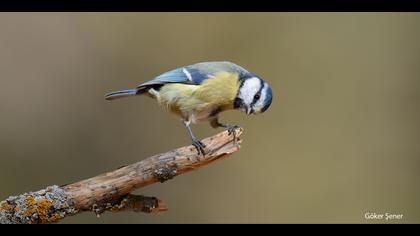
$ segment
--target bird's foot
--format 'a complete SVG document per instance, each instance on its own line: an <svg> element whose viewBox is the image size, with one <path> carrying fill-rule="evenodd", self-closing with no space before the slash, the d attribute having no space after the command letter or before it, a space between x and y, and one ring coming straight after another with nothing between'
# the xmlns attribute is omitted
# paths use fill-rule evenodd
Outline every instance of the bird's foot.
<svg viewBox="0 0 420 236"><path fill-rule="evenodd" d="M234 134L233 135L236 140L236 129L240 128L240 126L236 125L225 125L227 126L226 128L228 132L228 135Z"/></svg>
<svg viewBox="0 0 420 236"><path fill-rule="evenodd" d="M201 155L205 156L205 152L204 150L206 146L199 140L195 138L193 138L192 141L192 145L197 149L198 153L198 155L203 154Z"/></svg>
<svg viewBox="0 0 420 236"><path fill-rule="evenodd" d="M232 135L233 133L233 140L235 145L237 144L236 129L240 128L240 126L236 125L232 125L226 124L228 125L225 125L226 130L227 128L228 134L228 135Z"/></svg>

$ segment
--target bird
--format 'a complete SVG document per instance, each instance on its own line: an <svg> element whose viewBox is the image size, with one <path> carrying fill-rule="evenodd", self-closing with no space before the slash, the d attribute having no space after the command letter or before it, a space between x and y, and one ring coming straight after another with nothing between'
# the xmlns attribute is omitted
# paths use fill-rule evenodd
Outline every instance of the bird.
<svg viewBox="0 0 420 236"><path fill-rule="evenodd" d="M112 100L132 96L145 95L154 99L163 107L168 111L180 117L187 130L193 145L196 149L199 155L205 156L205 150L206 146L194 135L191 128L191 124L201 123L207 120L213 128L227 128L229 136L233 133L235 140L235 130L240 126L219 122L219 114L224 111L231 110L239 110L245 112L247 115L263 113L269 108L272 102L272 90L269 84L257 75L232 62L226 61L209 61L207 62L201 62L171 70L157 76L151 80L140 84L134 88L112 92L105 95L105 100Z"/></svg>

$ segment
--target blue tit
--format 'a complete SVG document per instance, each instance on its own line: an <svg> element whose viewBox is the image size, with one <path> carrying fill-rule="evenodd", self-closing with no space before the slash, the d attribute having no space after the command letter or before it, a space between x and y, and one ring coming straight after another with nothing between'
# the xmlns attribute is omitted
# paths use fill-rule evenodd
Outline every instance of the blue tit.
<svg viewBox="0 0 420 236"><path fill-rule="evenodd" d="M227 129L231 135L237 127L237 125L224 124L219 122L218 115L223 111L234 109L244 111L247 115L261 113L265 112L270 106L272 101L272 90L268 83L263 80L258 76L235 64L230 62L203 62L172 70L155 77L154 79L141 84L134 89L118 91L107 94L105 98L109 100L130 96L141 95L146 95L153 98L170 112L180 116L187 129L193 145L199 153L205 155L205 145L198 139L194 135L189 124L205 121L209 121L213 128L222 127Z"/></svg>

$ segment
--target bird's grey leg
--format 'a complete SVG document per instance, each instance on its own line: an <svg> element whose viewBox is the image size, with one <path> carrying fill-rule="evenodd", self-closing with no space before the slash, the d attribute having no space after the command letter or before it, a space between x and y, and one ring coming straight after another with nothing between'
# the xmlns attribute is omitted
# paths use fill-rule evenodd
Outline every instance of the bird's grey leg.
<svg viewBox="0 0 420 236"><path fill-rule="evenodd" d="M192 145L197 149L198 153L198 154L202 154L204 157L205 153L204 148L206 147L200 140L196 138L192 132L190 125L190 121L188 120L183 120L183 122L187 129L192 141Z"/></svg>
<svg viewBox="0 0 420 236"><path fill-rule="evenodd" d="M218 117L214 117L216 118L211 119L210 123L213 128L217 128L220 127L224 128L228 130L228 133L230 136L233 132L234 139L236 140L236 134L235 130L240 127L238 125L234 125L221 123L219 122Z"/></svg>

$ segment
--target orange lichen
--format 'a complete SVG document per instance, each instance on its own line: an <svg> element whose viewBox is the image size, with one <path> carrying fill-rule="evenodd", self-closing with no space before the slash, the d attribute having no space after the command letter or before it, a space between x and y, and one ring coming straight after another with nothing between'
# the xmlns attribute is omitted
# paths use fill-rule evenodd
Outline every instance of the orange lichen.
<svg viewBox="0 0 420 236"><path fill-rule="evenodd" d="M41 198L43 199L35 199L31 196L26 197L27 209L24 215L28 217L32 216L33 214L37 213L38 217L37 222L31 222L34 223L51 223L56 222L62 218L59 214L55 213L56 214L50 214L49 211L53 206L54 202L52 200Z"/></svg>
<svg viewBox="0 0 420 236"><path fill-rule="evenodd" d="M51 223L56 222L63 218L69 214L75 214L76 211L72 201L68 201L67 194L59 186L53 185L39 191L26 193L16 196L11 196L7 199L0 202L0 224L30 224Z"/></svg>
<svg viewBox="0 0 420 236"><path fill-rule="evenodd" d="M0 211L13 211L14 207L6 202L7 201L5 201L1 203L0 207Z"/></svg>

